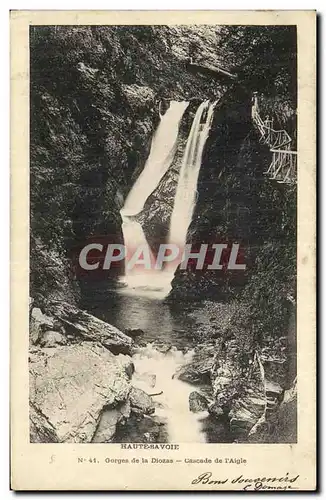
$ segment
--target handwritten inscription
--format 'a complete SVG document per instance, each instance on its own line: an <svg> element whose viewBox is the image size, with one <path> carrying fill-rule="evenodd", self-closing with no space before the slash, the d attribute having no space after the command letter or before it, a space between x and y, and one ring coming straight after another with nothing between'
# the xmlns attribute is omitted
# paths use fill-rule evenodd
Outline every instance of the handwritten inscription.
<svg viewBox="0 0 326 500"><path fill-rule="evenodd" d="M299 479L299 475L291 477L288 472L283 476L279 477L244 477L243 475L233 478L214 478L212 472L204 472L191 481L191 484L198 485L198 484L211 486L216 485L229 485L230 489L233 489L231 485L241 485L243 490L252 490L256 491L271 490L293 490L297 489L294 483Z"/></svg>

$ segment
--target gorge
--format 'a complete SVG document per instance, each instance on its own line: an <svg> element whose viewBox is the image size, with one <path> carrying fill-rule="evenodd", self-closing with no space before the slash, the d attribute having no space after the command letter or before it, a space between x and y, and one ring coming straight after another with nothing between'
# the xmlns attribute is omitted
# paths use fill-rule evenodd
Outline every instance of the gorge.
<svg viewBox="0 0 326 500"><path fill-rule="evenodd" d="M296 442L296 336L295 315L296 245L296 186L275 183L264 176L272 157L252 119L252 94L258 90L262 118L273 115L276 127L286 129L296 141L296 83L295 34L291 27L280 27L277 33L268 32L268 27L248 27L243 40L235 27L193 26L100 26L56 27L44 26L31 29L31 126L30 359L31 440L35 442L165 442ZM95 241L103 245L103 254L110 243L125 245L128 252L139 246L147 247L151 260L157 256L161 244L174 244L183 250L188 243L194 253L202 244L227 246L221 253L221 269L196 270L190 263L184 268L177 261L165 262L162 268L143 272L140 265L128 270L122 260L110 268L89 271L78 264L81 249ZM210 61L226 69L217 76L189 69L189 57ZM255 39L272 54L268 67L255 56ZM228 264L233 245L240 245L235 261L246 268L233 269ZM287 51L277 51L280 37ZM238 46L246 48L246 60Z"/></svg>

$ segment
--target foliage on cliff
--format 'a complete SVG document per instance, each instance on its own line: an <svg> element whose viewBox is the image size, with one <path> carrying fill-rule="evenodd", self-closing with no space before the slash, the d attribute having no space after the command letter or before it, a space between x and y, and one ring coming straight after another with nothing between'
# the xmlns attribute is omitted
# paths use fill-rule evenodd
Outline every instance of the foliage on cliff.
<svg viewBox="0 0 326 500"><path fill-rule="evenodd" d="M275 128L285 128L295 140L296 133L296 119L297 97L296 89L297 73L297 35L295 26L223 26L219 32L218 46L223 52L232 70L237 72L240 83L253 92L258 92L260 99L260 105L263 115L274 119Z"/></svg>
<svg viewBox="0 0 326 500"><path fill-rule="evenodd" d="M296 108L296 97L295 93L297 72L296 67L296 26L223 26L219 33L219 46L223 48L231 65L238 71L238 75L241 81L245 86L271 97L283 97L291 101Z"/></svg>
<svg viewBox="0 0 326 500"><path fill-rule="evenodd" d="M244 165L250 175L252 161L256 172L256 179L249 189L251 204L250 221L255 221L254 236L250 246L258 246L249 250L252 255L248 282L241 295L255 339L261 341L269 335L280 336L286 334L296 294L296 186L283 185L269 179L260 177L272 159L268 150L261 147L256 139L254 150L250 149L249 143L252 139L249 134L243 145L242 152L246 150L249 155ZM248 90L258 93L260 112L263 118L269 116L275 129L285 128L292 138L291 148L296 149L297 124L296 119L297 95L297 35L295 26L223 26L219 34L219 43L227 53L233 69L237 71L240 83ZM233 322L238 329L242 321L238 318ZM241 186L246 192L247 182L251 182L249 177Z"/></svg>

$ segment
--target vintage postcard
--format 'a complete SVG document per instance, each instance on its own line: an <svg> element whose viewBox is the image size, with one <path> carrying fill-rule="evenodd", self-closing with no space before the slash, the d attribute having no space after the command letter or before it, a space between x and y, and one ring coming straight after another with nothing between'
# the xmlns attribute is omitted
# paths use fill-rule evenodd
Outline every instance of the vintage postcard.
<svg viewBox="0 0 326 500"><path fill-rule="evenodd" d="M11 487L15 490L70 490L300 491L316 489L315 187L315 79L315 11L11 11L11 21L12 300L11 363Z"/></svg>

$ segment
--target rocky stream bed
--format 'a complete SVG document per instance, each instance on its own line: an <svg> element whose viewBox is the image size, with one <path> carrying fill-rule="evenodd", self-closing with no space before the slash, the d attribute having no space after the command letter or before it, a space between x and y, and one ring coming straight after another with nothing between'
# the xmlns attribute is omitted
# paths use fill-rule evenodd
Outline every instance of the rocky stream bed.
<svg viewBox="0 0 326 500"><path fill-rule="evenodd" d="M55 300L48 303L45 312L31 303L30 312L30 433L32 442L166 442L229 442L249 440L254 442L271 438L275 424L282 413L291 414L291 406L295 405L296 389L288 386L285 375L287 362L284 338L277 348L266 345L260 352L256 351L243 370L239 353L241 348L233 338L226 339L225 332L235 310L222 304L216 319L220 326L219 331L213 326L215 318L210 318L211 330L215 330L217 337L190 343L185 337L180 342L180 328L167 340L167 324L161 337L159 321L155 332L137 327L125 329L125 333L114 326L65 302ZM192 318L195 312L197 317L204 318L211 303L184 313L198 333L203 326ZM284 438L289 439L287 427Z"/></svg>

